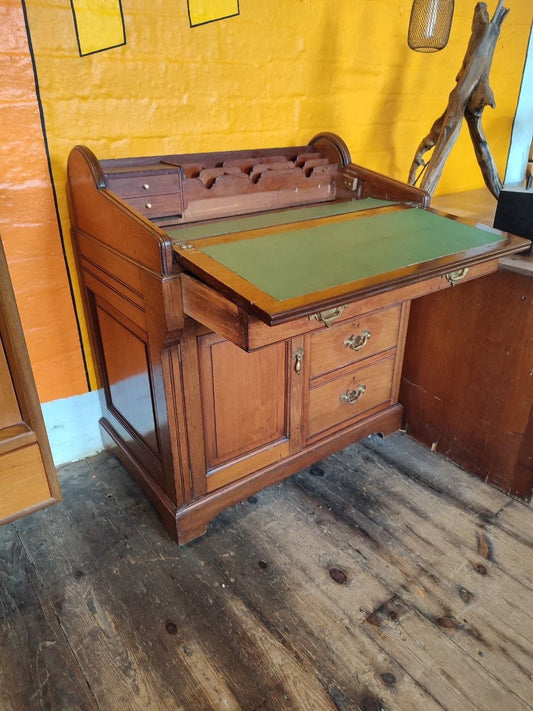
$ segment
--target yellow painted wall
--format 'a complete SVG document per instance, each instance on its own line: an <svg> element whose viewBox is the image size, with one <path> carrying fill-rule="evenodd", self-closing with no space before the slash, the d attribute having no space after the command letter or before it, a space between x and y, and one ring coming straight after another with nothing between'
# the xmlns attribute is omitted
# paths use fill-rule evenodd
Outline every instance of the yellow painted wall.
<svg viewBox="0 0 533 711"><path fill-rule="evenodd" d="M74 311L64 258L44 142L32 64L20 0L1 0L0 13L0 235L3 242L40 399L44 402L83 392L87 387Z"/></svg>
<svg viewBox="0 0 533 711"><path fill-rule="evenodd" d="M411 3L406 0L301 0L290 2L279 0L240 0L240 16L190 29L186 0L130 0L123 3L127 45L81 58L78 54L70 5L46 0L27 0L28 12L55 177L61 186L67 153L75 142L88 143L98 156L116 156L168 151L191 151L277 145L304 141L319 130L335 130L346 140L356 161L404 179L416 145L445 106L468 41L474 3L458 0L450 43L444 51L432 55L413 53L405 44ZM484 123L496 161L503 174L522 72L532 11L530 0L508 0L512 9L504 23L490 78L498 102L497 110L486 109ZM443 192L480 186L482 181L471 151L461 144L439 188Z"/></svg>
<svg viewBox="0 0 533 711"><path fill-rule="evenodd" d="M475 2L458 0L450 42L444 51L430 55L413 53L406 44L410 0L261 0L240 0L240 16L190 29L186 0L123 0L126 44L115 49L79 57L70 3L56 0L27 0L26 4L55 183L65 235L69 232L64 186L67 154L75 143L84 143L100 157L274 146L304 143L318 131L335 131L347 142L355 162L405 180L415 149L445 105L466 49ZM484 127L501 176L504 172L532 16L531 0L506 0L511 11L504 22L490 77L498 108L485 110ZM465 128L446 166L438 191L443 193L480 187L484 185ZM488 3L491 14L497 5L495 0Z"/></svg>

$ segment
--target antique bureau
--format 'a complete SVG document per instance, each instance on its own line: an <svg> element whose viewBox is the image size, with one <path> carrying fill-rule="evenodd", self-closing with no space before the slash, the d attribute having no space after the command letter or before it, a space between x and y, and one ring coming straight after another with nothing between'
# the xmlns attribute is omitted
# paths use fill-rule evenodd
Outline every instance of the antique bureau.
<svg viewBox="0 0 533 711"><path fill-rule="evenodd" d="M500 256L527 248L525 239L460 223L430 209L427 193L353 164L343 140L325 132L301 147L99 160L85 147L74 147L67 162L72 231L99 380L103 413L100 423L105 445L115 452L154 503L167 530L181 545L202 534L212 518L225 508L371 433L389 434L400 427L403 407L397 402L410 300L495 271Z"/></svg>

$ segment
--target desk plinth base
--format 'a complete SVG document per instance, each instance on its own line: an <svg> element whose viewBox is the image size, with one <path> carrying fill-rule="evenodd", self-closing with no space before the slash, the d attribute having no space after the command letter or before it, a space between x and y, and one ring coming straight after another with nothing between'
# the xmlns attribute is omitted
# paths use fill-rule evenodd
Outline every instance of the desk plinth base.
<svg viewBox="0 0 533 711"><path fill-rule="evenodd" d="M395 404L376 414L286 459L252 473L215 491L198 498L189 503L179 507L165 494L149 473L131 453L123 440L106 419L100 420L103 441L106 449L114 454L139 484L146 495L153 503L167 532L180 545L188 543L205 533L210 522L225 509L321 460L325 457L375 433L385 436L392 434L401 427L403 408L400 404Z"/></svg>

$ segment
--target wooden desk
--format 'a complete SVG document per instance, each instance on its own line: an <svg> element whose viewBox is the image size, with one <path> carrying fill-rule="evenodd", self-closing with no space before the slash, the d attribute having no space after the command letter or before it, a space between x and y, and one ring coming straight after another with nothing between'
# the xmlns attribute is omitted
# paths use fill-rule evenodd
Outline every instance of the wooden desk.
<svg viewBox="0 0 533 711"><path fill-rule="evenodd" d="M400 396L404 409L404 425L409 434L477 475L516 496L531 499L533 484L533 261L531 257L502 258L499 271L474 282L459 286L445 296L435 293L412 303ZM434 199L433 205L470 221L492 225L496 203L486 189Z"/></svg>
<svg viewBox="0 0 533 711"><path fill-rule="evenodd" d="M169 532L182 544L202 534L210 520L222 509L373 432L390 433L399 428L403 412L398 396L410 300L495 271L500 257L523 249L527 242L502 233L476 230L424 209L429 199L426 193L354 165L342 140L330 134L320 134L303 147L100 161L84 146L72 150L68 169L72 224L101 384L103 416L101 424L105 445L115 451L153 500Z"/></svg>

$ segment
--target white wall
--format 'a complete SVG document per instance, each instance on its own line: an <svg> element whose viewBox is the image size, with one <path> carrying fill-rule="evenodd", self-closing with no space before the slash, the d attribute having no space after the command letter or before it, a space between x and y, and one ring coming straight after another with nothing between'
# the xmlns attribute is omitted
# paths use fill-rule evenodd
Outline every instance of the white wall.
<svg viewBox="0 0 533 711"><path fill-rule="evenodd" d="M81 395L49 402L41 405L46 428L54 462L56 466L69 462L75 461L94 454L103 449L98 422L102 415L98 391L94 391Z"/></svg>
<svg viewBox="0 0 533 711"><path fill-rule="evenodd" d="M512 137L505 178L505 184L523 184L528 155L533 135L533 26L532 26L522 82L520 95L513 127Z"/></svg>

